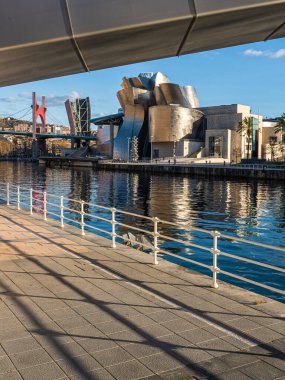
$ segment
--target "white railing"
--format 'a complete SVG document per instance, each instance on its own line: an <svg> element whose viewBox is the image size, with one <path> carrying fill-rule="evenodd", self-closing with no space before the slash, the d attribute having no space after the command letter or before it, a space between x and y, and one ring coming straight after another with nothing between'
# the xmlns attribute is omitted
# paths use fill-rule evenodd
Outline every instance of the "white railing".
<svg viewBox="0 0 285 380"><path fill-rule="evenodd" d="M100 205L56 195L41 191L13 185L7 183L4 187L0 183L0 190L8 207L13 204L20 210L23 208L28 209L31 216L35 211L43 214L43 219L47 220L48 215L59 219L61 228L64 228L64 221L68 221L76 224L81 228L81 235L85 235L85 230L98 231L111 237L111 247L115 249L117 239L136 244L152 253L153 257L153 264L158 265L158 254L168 255L180 260L194 264L212 271L212 288L218 288L217 276L219 273L283 295L285 295L285 290L279 289L274 287L221 269L218 265L218 257L222 256L279 272L285 273L285 268L278 267L244 257L225 252L218 249L218 242L220 238L227 241L237 242L266 249L285 253L285 248L278 247L248 240L234 236L227 235L216 231L210 231L202 228L190 227L157 218L158 217L150 217ZM188 246L205 251L212 255L212 265L206 264L167 250L162 247L161 240L171 242ZM168 225L187 232L197 232L205 234L212 238L212 247L209 247L194 243L188 240L184 240L172 237L160 232L159 227L162 225ZM118 234L118 226L148 235L152 238L152 246L143 242L135 242L131 239ZM117 217L117 215L124 215L146 221L149 225L150 229L139 228L134 225L122 223ZM110 232L105 228L103 229L93 224L87 223L90 218L110 225ZM86 212L87 207L92 207L101 210L105 213L110 213L110 217L104 217L94 213ZM77 215L78 220L70 218L66 216L66 212ZM65 200L69 203L77 205L77 209L65 206ZM53 210L57 208L59 212Z"/></svg>

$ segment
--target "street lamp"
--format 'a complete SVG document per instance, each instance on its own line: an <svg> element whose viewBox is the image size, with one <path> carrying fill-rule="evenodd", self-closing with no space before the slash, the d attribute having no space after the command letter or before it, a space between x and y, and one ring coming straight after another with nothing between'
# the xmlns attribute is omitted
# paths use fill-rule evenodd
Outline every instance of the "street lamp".
<svg viewBox="0 0 285 380"><path fill-rule="evenodd" d="M131 138L129 137L127 137L128 145L128 163L130 160L130 142Z"/></svg>
<svg viewBox="0 0 285 380"><path fill-rule="evenodd" d="M173 154L174 164L176 160L176 134L173 134Z"/></svg>
<svg viewBox="0 0 285 380"><path fill-rule="evenodd" d="M151 164L153 160L153 137L155 136L152 136L150 137L151 141L150 139L151 147Z"/></svg>

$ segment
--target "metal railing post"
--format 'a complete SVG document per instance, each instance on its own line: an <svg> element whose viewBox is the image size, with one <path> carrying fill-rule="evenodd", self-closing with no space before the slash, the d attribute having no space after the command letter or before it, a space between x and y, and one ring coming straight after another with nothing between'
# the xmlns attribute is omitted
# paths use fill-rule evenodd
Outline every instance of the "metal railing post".
<svg viewBox="0 0 285 380"><path fill-rule="evenodd" d="M7 184L7 206L11 205L10 204L10 186L8 182Z"/></svg>
<svg viewBox="0 0 285 380"><path fill-rule="evenodd" d="M116 248L116 218L115 220L116 213L116 209L114 208L110 209L112 210L112 236L111 234L112 238L112 248Z"/></svg>
<svg viewBox="0 0 285 380"><path fill-rule="evenodd" d="M30 215L33 215L33 190L31 187L29 192L30 194Z"/></svg>
<svg viewBox="0 0 285 380"><path fill-rule="evenodd" d="M220 252L218 249L218 238L220 237L220 233L218 231L214 231L212 232L213 240L213 246L212 250L213 258L213 266L211 267L213 275L213 282L212 287L214 288L218 288L217 277L217 273L219 273L219 271L218 262L217 264L218 259L217 259Z"/></svg>
<svg viewBox="0 0 285 380"><path fill-rule="evenodd" d="M64 197L62 196L60 196L60 218L61 228L65 227L64 226L64 207L63 203L64 201Z"/></svg>
<svg viewBox="0 0 285 380"><path fill-rule="evenodd" d="M20 188L21 187L17 186L17 209L20 210Z"/></svg>
<svg viewBox="0 0 285 380"><path fill-rule="evenodd" d="M84 201L81 201L81 234L84 235L85 235L85 234L84 225L85 227L84 218L84 213L85 215L84 208Z"/></svg>
<svg viewBox="0 0 285 380"><path fill-rule="evenodd" d="M44 219L46 222L47 218L47 200L46 193L44 190L43 195L43 207Z"/></svg>
<svg viewBox="0 0 285 380"><path fill-rule="evenodd" d="M158 230L158 226L159 218L155 217L153 219L154 226L154 230L153 234L154 238L154 252L153 250L154 256L154 265L158 265L158 261L157 254L159 252L158 245L158 237L159 235Z"/></svg>

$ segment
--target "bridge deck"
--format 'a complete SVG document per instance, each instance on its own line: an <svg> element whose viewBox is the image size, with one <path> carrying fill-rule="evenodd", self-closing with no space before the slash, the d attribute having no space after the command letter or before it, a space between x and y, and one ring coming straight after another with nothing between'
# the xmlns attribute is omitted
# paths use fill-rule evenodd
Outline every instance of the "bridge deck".
<svg viewBox="0 0 285 380"><path fill-rule="evenodd" d="M111 241L89 234L83 239L76 228L68 227L61 231L55 221L43 222L40 216L31 217L26 213L0 205L0 248L1 258L0 331L0 379L105 379L200 379L284 379L285 373L285 305L259 295L225 284L217 290L210 289L210 279L161 260L159 266L152 266L150 256L121 245L114 249L109 248Z"/></svg>

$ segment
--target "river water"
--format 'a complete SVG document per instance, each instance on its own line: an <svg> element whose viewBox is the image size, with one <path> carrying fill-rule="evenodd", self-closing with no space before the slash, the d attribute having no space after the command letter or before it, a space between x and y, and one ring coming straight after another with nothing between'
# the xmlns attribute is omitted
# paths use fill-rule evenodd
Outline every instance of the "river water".
<svg viewBox="0 0 285 380"><path fill-rule="evenodd" d="M275 246L285 247L285 185L281 182L246 180L235 180L211 178L121 172L97 171L85 168L52 169L39 166L35 164L6 162L0 162L0 180L2 184L7 182L32 188L37 192L44 191L109 207L113 207L147 216L156 216L162 219L189 226L222 231L228 234ZM219 267L226 271L285 290L285 278L284 274L221 256L219 260ZM285 253L256 247L236 242L221 241L219 246L221 250L255 260L285 268ZM177 254L211 265L211 253L176 243L169 243L161 241L162 246ZM161 225L160 230L163 234L210 247L212 246L212 238L204 234L186 232L167 225ZM253 286L225 276L219 275L224 280L285 302L285 297ZM119 221L143 228L147 228L147 222L134 220L121 214ZM210 275L207 270L176 259L171 260ZM92 207L84 211L91 213L98 213L105 217L106 212ZM108 224L90 219L89 223L94 223L102 229L109 228ZM120 233L125 232L121 227Z"/></svg>

